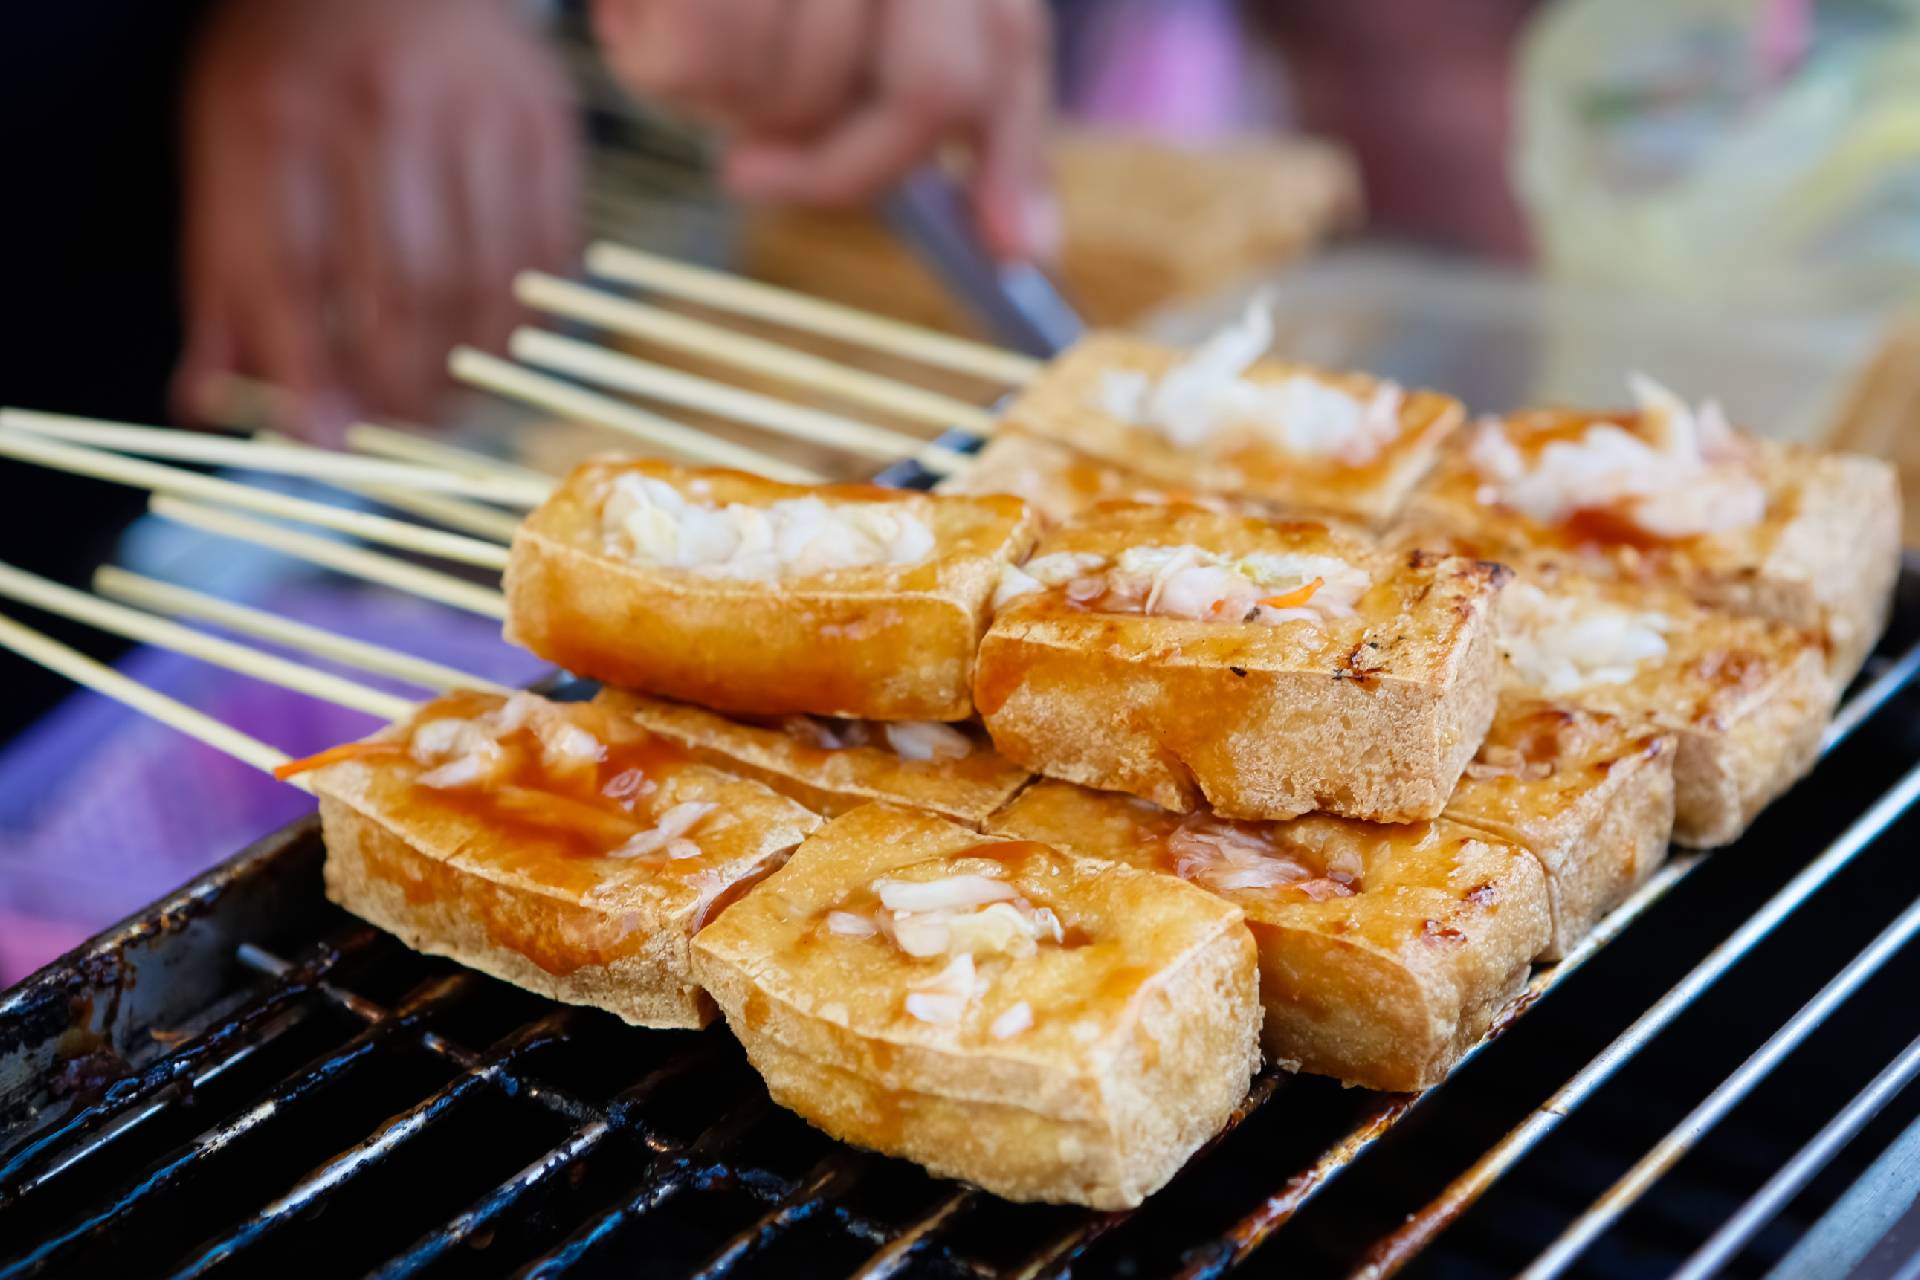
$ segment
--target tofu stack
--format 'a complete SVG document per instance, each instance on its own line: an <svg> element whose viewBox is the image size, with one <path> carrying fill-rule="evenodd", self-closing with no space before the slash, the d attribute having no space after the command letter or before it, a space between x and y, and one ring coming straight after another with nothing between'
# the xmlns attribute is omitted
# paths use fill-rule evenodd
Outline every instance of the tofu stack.
<svg viewBox="0 0 1920 1280"><path fill-rule="evenodd" d="M1632 414L1525 414L1468 428L1450 397L1270 360L1259 312L1188 354L1109 334L1089 337L1024 388L978 465L929 493L777 483L739 473L612 457L581 465L519 530L506 578L509 638L604 687L588 704L460 693L314 761L333 898L405 939L534 990L652 1026L696 1027L723 1015L777 1100L829 1133L1012 1197L1124 1209L1154 1192L1230 1117L1260 1059L1382 1090L1435 1085L1523 990L1532 965L1565 957L1680 844L1725 845L1810 766L1835 699L1882 626L1897 565L1897 500L1876 463L1778 450L1644 383Z"/></svg>

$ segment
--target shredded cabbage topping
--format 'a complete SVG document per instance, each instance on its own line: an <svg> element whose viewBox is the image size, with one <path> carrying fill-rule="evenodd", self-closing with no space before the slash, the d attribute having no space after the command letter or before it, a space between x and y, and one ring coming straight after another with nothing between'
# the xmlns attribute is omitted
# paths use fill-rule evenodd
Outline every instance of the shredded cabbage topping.
<svg viewBox="0 0 1920 1280"><path fill-rule="evenodd" d="M1296 373L1276 380L1254 380L1243 376L1267 351L1272 342L1271 302L1265 296L1255 299L1238 322L1227 325L1155 380L1141 371L1106 371L1098 388L1097 404L1104 412L1155 432L1182 449L1202 446L1229 432L1248 433L1263 443L1297 454L1334 458L1354 466L1370 462L1401 433L1402 388L1384 381L1365 399L1311 376Z"/></svg>
<svg viewBox="0 0 1920 1280"><path fill-rule="evenodd" d="M1282 852L1268 830L1207 815L1194 815L1186 819L1166 840L1167 852L1173 856L1175 875L1216 891L1285 887L1297 889L1316 901L1352 895L1363 868L1357 852L1337 849L1323 874Z"/></svg>
<svg viewBox="0 0 1920 1280"><path fill-rule="evenodd" d="M949 724L923 721L875 721L794 715L782 718L779 726L791 737L824 750L839 750L883 744L901 759L914 762L949 761L967 758L973 751L973 741Z"/></svg>
<svg viewBox="0 0 1920 1280"><path fill-rule="evenodd" d="M1708 400L1696 412L1659 383L1635 373L1628 379L1650 439L1609 422L1592 423L1578 441L1549 441L1530 466L1496 419L1483 420L1469 446L1469 459L1484 481L1480 500L1507 507L1545 524L1560 523L1582 510L1612 509L1649 534L1670 539L1725 532L1753 525L1766 516L1766 493L1741 442L1717 402Z"/></svg>
<svg viewBox="0 0 1920 1280"><path fill-rule="evenodd" d="M922 959L947 957L948 963L938 974L913 984L904 1006L909 1015L928 1023L947 1025L959 1022L972 1000L986 991L990 983L977 973L976 962L986 957L1031 957L1042 942L1062 943L1066 935L1061 922L1051 908L1034 906L1015 886L993 875L968 873L919 882L881 877L870 886L880 906L866 913L842 910L826 913L827 932L844 937L884 936L908 956ZM994 1022L995 1038L1008 1038L1031 1025L1030 1009L1023 1024L1011 1008Z"/></svg>
<svg viewBox="0 0 1920 1280"><path fill-rule="evenodd" d="M831 505L817 497L783 499L761 507L735 503L722 506L694 501L663 481L634 471L613 478L600 509L606 553L634 561L687 570L709 577L770 581L852 568L911 565L927 559L935 549L934 535L923 520L901 504L856 502Z"/></svg>
<svg viewBox="0 0 1920 1280"><path fill-rule="evenodd" d="M1664 634L1672 628L1671 620L1658 612L1632 610L1605 602L1551 594L1528 582L1511 584L1503 594L1500 605L1501 639L1512 667L1523 680L1547 697L1564 695L1592 685L1625 683L1633 679L1643 662L1665 656L1669 648Z"/></svg>
<svg viewBox="0 0 1920 1280"><path fill-rule="evenodd" d="M1231 558L1194 545L1131 547L1114 559L1088 553L1059 552L1037 557L1018 569L1003 572L995 600L996 608L1027 594L1055 589L1075 604L1088 609L1212 621L1276 623L1291 621L1319 622L1350 615L1372 583L1368 572L1334 556L1290 553L1257 553Z"/></svg>

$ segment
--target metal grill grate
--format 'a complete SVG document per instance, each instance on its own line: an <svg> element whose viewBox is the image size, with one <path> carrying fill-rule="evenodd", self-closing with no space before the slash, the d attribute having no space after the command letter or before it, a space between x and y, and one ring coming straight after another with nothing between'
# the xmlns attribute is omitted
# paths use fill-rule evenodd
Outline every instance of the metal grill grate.
<svg viewBox="0 0 1920 1280"><path fill-rule="evenodd" d="M1219 1275L1256 1250L1309 1274L1419 1267L1466 1274L1510 1274L1571 1225L1595 1230L1594 1273L1668 1271L1704 1245L1711 1261L1776 1257L1820 1210L1801 1192L1882 1106L1902 1116L1899 1070L1876 1082L1915 1028L1821 1099L1773 1158L1744 1171L1694 1169L1714 1137L1695 1126L1662 1147L1663 1136L1699 1102L1736 1120L1823 1031L1793 1011L1825 983L1833 1008L1873 977L1850 960L1890 921L1919 922L1920 872L1888 834L1919 798L1920 573L1908 572L1895 634L1829 734L1823 764L1732 850L1676 860L1568 960L1537 971L1520 1008L1444 1086L1417 1097L1344 1090L1326 1080L1264 1072L1234 1125L1165 1191L1131 1215L1010 1204L831 1141L773 1105L723 1027L696 1034L634 1031L592 1011L561 1008L403 947L323 902L314 823L274 836L0 1000L0 1277L98 1274L109 1265L138 1274L877 1276ZM1646 1202L1597 1199L1619 1173L1657 1149L1663 1194L1704 1183L1712 1203L1692 1222L1647 1221ZM1731 1088L1722 1077L1777 1032L1774 1049ZM1892 934L1868 959L1907 964ZM1803 971L1797 984L1778 977L1781 945ZM1784 1211L1792 1230L1759 1230ZM1650 1085L1642 1068L1681 1073ZM1495 1183L1460 1170L1513 1172Z"/></svg>

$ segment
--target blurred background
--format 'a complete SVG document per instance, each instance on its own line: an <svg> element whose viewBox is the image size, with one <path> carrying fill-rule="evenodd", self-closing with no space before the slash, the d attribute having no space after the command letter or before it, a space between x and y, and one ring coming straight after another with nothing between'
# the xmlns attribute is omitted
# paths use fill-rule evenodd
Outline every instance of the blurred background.
<svg viewBox="0 0 1920 1280"><path fill-rule="evenodd" d="M0 216L7 336L0 348L0 403L139 422L176 421L332 442L356 418L421 430L550 472L619 438L452 389L444 355L459 342L497 351L520 315L509 282L526 266L577 275L581 246L604 239L702 263L942 329L996 338L883 212L886 193L918 165L945 168L984 242L1006 262L1043 266L1087 320L1188 342L1268 291L1284 355L1449 390L1483 413L1543 402L1620 403L1627 370L1645 370L1692 400L1712 395L1756 433L1876 451L1902 461L1914 493L1920 380L1920 4L1889 0L1055 0L605 0L596 6L475 0L104 0L67 6L14 6L0 22L0 133L9 181ZM0 986L307 808L307 799L111 706L9 662L0 749ZM143 518L143 495L0 463L0 559L78 583L103 559L512 681L539 674L483 620L328 578L284 559ZM61 634L240 728L297 754L366 732L363 717L68 629ZM699 360L633 342L636 354L702 371ZM767 442L734 423L677 412L715 431Z"/></svg>

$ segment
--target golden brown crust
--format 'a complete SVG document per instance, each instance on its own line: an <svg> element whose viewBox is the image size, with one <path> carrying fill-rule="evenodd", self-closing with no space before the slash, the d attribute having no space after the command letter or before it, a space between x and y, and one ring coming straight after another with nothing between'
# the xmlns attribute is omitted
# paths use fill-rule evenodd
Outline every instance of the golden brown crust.
<svg viewBox="0 0 1920 1280"><path fill-rule="evenodd" d="M777 874L714 920L695 940L695 969L778 1100L835 1136L909 1159L1011 1198L1053 1200L1111 1208L1130 1207L1163 1183L1239 1102L1256 1061L1258 1013L1253 944L1232 906L1176 882L1025 845L982 846L980 835L934 818L876 804L853 811L822 828ZM922 880L991 872L1059 915L1077 941L980 961L985 986L954 1025L926 1023L904 1009L912 985L941 969L943 958L908 958L884 935L854 938L833 934L824 921L886 875ZM996 1036L993 1024L1021 1001L1032 1011L1029 1029ZM973 850L1006 849L1006 862L974 855Z"/></svg>
<svg viewBox="0 0 1920 1280"><path fill-rule="evenodd" d="M1465 416L1459 401L1433 391L1408 391L1400 408L1401 433L1374 459L1358 466L1334 458L1295 453L1224 433L1214 442L1197 448L1176 446L1156 431L1121 419L1103 407L1102 380L1110 372L1140 372L1156 378L1177 363L1185 353L1120 333L1098 332L1088 335L1049 364L1008 409L1004 421L1013 429L1066 444L1086 455L1145 476L1156 486L1256 501L1289 514L1327 516L1375 525L1389 521ZM1245 376L1254 381L1277 381L1306 374L1365 400L1381 385L1368 375L1326 373L1276 360L1261 360Z"/></svg>
<svg viewBox="0 0 1920 1280"><path fill-rule="evenodd" d="M1032 544L1037 519L1014 499L941 497L860 486L792 486L728 471L701 471L641 460L596 460L578 467L520 528L505 579L508 602L507 638L574 672L622 686L733 711L768 714L795 712L880 719L959 720L972 714L968 691L974 655L1001 566L1020 559ZM939 543L935 556L916 565L842 570L777 584L716 578L638 563L606 552L598 513L605 485L621 471L643 472L705 502L761 504L813 494L830 503L892 503L923 518Z"/></svg>
<svg viewBox="0 0 1920 1280"><path fill-rule="evenodd" d="M1526 851L1447 821L1391 826L1312 817L1243 827L1315 877L1296 885L1220 890L1220 895L1243 909L1259 947L1265 1047L1270 1057L1353 1084L1392 1090L1415 1090L1438 1082L1524 981L1531 959L1550 942L1550 908L1540 864ZM1055 782L1033 786L991 822L991 829L1137 867L1180 870L1167 841L1188 820L1130 799ZM1336 865L1357 873L1340 893L1324 877Z"/></svg>
<svg viewBox="0 0 1920 1280"><path fill-rule="evenodd" d="M1506 571L1461 559L1392 556L1318 525L1282 525L1195 508L1116 505L1097 508L1046 538L1038 551L1116 554L1132 546L1192 544L1224 554L1295 552L1334 555L1370 571L1373 583L1352 617L1271 625L1214 622L1080 610L1048 594L1019 597L1000 610L980 650L974 697L1000 753L1045 775L1141 796L1169 808L1188 810L1203 802L1232 817L1284 818L1315 810L1392 822L1438 815L1493 715L1498 657L1488 614Z"/></svg>
<svg viewBox="0 0 1920 1280"><path fill-rule="evenodd" d="M1027 502L1049 524L1060 524L1096 503L1120 500L1151 500L1142 496L1157 491L1155 482L1119 466L1083 455L1065 444L1004 427L990 438L970 466L943 479L936 487L936 492L965 495L1007 494Z"/></svg>
<svg viewBox="0 0 1920 1280"><path fill-rule="evenodd" d="M1668 541L1626 537L1626 531L1586 523L1576 527L1548 525L1479 500L1483 482L1461 437L1448 448L1426 483L1412 495L1394 537L1400 541L1515 562L1542 555L1570 561L1588 574L1675 587L1706 604L1826 634L1830 652L1829 671L1842 684L1857 671L1885 626L1900 559L1900 497L1896 472L1881 460L1845 453L1822 453L1756 438L1744 441L1767 496L1767 515L1758 524L1724 533ZM1637 414L1598 415L1559 411L1535 411L1506 418L1502 429L1524 451L1599 421L1644 434L1646 429Z"/></svg>
<svg viewBox="0 0 1920 1280"><path fill-rule="evenodd" d="M1552 907L1553 937L1539 960L1561 960L1595 923L1664 863L1673 826L1675 736L1643 724L1510 694L1503 697L1489 734L1447 806L1446 817L1527 849L1541 861Z"/></svg>
<svg viewBox="0 0 1920 1280"><path fill-rule="evenodd" d="M521 784L509 819L483 794L419 786L420 765L400 750L331 764L309 775L321 804L330 898L420 950L443 955L554 999L597 1006L642 1026L702 1026L713 1013L689 976L689 939L709 915L774 869L820 819L761 784L678 758L664 758L647 773L660 809L689 801L715 805L714 818L699 830L697 855L663 861L602 856L600 847L613 836L583 835L566 814L575 800L534 794ZM403 744L419 719L483 713L503 703L498 695L461 693L428 705L414 721L386 727L368 741ZM589 706L556 709L609 745L617 742L609 723ZM614 750L610 769L631 764Z"/></svg>
<svg viewBox="0 0 1920 1280"><path fill-rule="evenodd" d="M1810 768L1837 692L1828 674L1823 641L1784 624L1699 606L1678 591L1655 584L1596 579L1569 569L1556 558L1536 557L1524 563L1507 612L1518 606L1529 585L1554 596L1654 614L1664 620L1665 654L1639 661L1630 680L1590 683L1556 696L1559 701L1658 728L1675 735L1675 842L1692 847L1716 847L1736 839L1759 812ZM1509 666L1508 689L1522 695L1534 693L1521 673ZM1511 634L1516 628L1509 618L1502 629Z"/></svg>
<svg viewBox="0 0 1920 1280"><path fill-rule="evenodd" d="M604 689L597 701L688 748L699 760L762 782L823 816L837 816L870 801L885 801L931 812L977 829L1032 776L994 751L985 740L977 740L972 754L957 760L908 761L882 745L827 749L804 742L777 727L742 723L698 707Z"/></svg>

